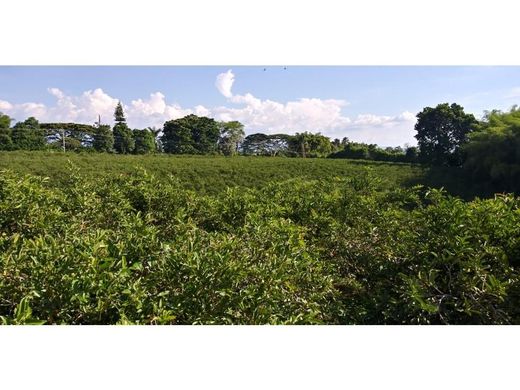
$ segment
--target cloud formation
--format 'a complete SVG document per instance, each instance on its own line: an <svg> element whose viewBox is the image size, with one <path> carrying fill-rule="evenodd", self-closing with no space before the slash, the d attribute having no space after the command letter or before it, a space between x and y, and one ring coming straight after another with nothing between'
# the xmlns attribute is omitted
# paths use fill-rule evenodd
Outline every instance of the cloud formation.
<svg viewBox="0 0 520 390"><path fill-rule="evenodd" d="M282 132L291 133L307 131L320 132L332 138L341 138L345 136L354 141L376 143L384 146L410 144L415 144L413 126L415 115L408 111L392 116L386 116L370 114L361 114L351 118L342 113L349 104L346 100L336 99L302 98L285 102L257 98L253 94L235 95L232 90L236 78L231 69L216 76L215 86L226 100L228 104L210 108L200 105L190 108L183 107L176 103L168 103L164 94L158 91L150 94L147 98L139 98L124 106L129 126L139 128L151 126L161 127L165 121L182 117L191 114L206 116L225 121L238 120L244 124L247 133L262 132L272 134ZM103 123L112 123L113 112L118 100L99 88L86 91L77 96L69 96L55 86L47 90L56 100L52 106L31 102L15 104L0 99L0 111L14 117L17 121L32 116L43 122L63 122L94 123L100 114Z"/></svg>

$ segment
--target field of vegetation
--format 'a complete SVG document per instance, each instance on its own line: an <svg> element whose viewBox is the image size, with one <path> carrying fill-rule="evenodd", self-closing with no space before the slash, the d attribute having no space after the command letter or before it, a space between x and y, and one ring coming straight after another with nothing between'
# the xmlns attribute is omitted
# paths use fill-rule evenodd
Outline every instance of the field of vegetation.
<svg viewBox="0 0 520 390"><path fill-rule="evenodd" d="M140 169L152 174L159 180L165 180L171 175L182 184L183 188L206 194L217 194L229 187L245 187L258 188L270 182L296 178L325 180L356 175L370 169L376 177L385 178L388 185L399 185L420 180L426 172L420 166L410 164L355 160L325 159L310 159L275 157L259 157L187 156L160 154L148 155L121 155L93 153L65 153L57 151L17 151L15 152L0 152L0 170L5 169L20 173L49 177L48 185L60 186L68 181L71 164L75 166L84 177L95 179L105 176L128 176Z"/></svg>
<svg viewBox="0 0 520 390"><path fill-rule="evenodd" d="M5 152L0 154L0 321L5 324L368 324L495 324L520 323L520 200L510 195L464 201L438 189L412 185L431 174L415 165L344 160L253 157L130 156L101 154L61 154L57 152Z"/></svg>

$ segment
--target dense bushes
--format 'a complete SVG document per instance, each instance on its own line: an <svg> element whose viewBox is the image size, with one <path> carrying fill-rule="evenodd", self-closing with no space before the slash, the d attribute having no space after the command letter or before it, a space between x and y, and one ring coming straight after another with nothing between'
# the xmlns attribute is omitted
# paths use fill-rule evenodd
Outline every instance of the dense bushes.
<svg viewBox="0 0 520 390"><path fill-rule="evenodd" d="M133 174L95 180L81 176L73 167L64 186L57 189L35 176L20 176L4 170L0 177L0 314L4 323L28 323L32 322L85 324L130 323L369 323L520 323L519 301L520 233L520 201L508 195L466 203L437 190L427 191L421 188L387 190L388 186L369 175L323 181L297 179L273 183L258 189L233 188L214 196L204 196L188 190L174 178L158 180L140 169Z"/></svg>

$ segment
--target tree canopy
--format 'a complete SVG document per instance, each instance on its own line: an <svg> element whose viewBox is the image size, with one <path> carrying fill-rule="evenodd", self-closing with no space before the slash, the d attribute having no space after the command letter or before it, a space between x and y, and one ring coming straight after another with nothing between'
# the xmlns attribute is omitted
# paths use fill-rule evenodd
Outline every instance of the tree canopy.
<svg viewBox="0 0 520 390"><path fill-rule="evenodd" d="M214 119L205 117L199 117L195 115L189 115L181 118L165 122L163 129L163 133L161 137L161 141L163 148L166 153L181 154L206 154L216 152L220 133L220 129L219 125Z"/></svg>
<svg viewBox="0 0 520 390"><path fill-rule="evenodd" d="M452 165L457 166L462 164L463 158L460 147L467 142L469 133L473 131L477 123L475 117L471 114L466 114L462 106L455 104L444 103L436 106L435 108L427 107L417 114L417 122L415 126L417 133L415 137L418 142L419 152L419 156L422 162L434 165Z"/></svg>

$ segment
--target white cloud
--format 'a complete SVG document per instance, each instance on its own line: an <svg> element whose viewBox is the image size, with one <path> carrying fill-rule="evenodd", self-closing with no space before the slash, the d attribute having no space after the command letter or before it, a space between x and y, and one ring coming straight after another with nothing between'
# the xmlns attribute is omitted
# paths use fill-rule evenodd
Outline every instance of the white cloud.
<svg viewBox="0 0 520 390"><path fill-rule="evenodd" d="M232 87L234 82L234 75L232 72L232 70L228 70L227 72L219 74L216 79L215 85L221 94L228 98L230 98L233 96L231 90Z"/></svg>
<svg viewBox="0 0 520 390"><path fill-rule="evenodd" d="M129 126L135 128L142 128L150 126L161 127L165 121L182 117L191 114L206 116L225 121L238 120L245 125L246 133L262 132L271 134L282 132L292 133L305 131L320 132L332 138L347 137L353 141L375 143L385 146L403 145L405 143L415 144L414 131L415 114L407 111L393 116L366 113L351 118L342 113L349 103L341 99L302 98L285 102L279 102L267 99L260 99L249 93L242 95L233 94L232 89L235 79L233 72L229 70L216 76L215 86L226 99L229 104L210 108L200 105L190 108L183 107L176 103L168 103L164 94L158 91L150 94L148 98L132 100L129 105L124 106ZM109 95L100 88L86 91L76 96L68 95L56 87L47 90L56 100L54 104L49 106L39 103L14 104L0 99L0 110L13 117L18 121L33 115L42 122L73 122L93 124L100 114L103 123L112 123L114 109L119 99Z"/></svg>
<svg viewBox="0 0 520 390"><path fill-rule="evenodd" d="M221 106L212 110L213 116L221 121L237 120L244 123L248 133L259 132L271 133L286 132L292 133L306 131L319 132L333 138L341 138L346 136L353 141L375 143L385 146L402 145L406 143L415 144L414 129L415 115L407 111L395 116L385 116L370 114L361 114L353 119L343 115L342 111L349 103L344 100L334 99L303 98L283 103L270 100L262 100L249 93L242 95L233 95L232 90L234 79L233 71L229 70L217 76L216 87L230 102L240 107L231 107Z"/></svg>

